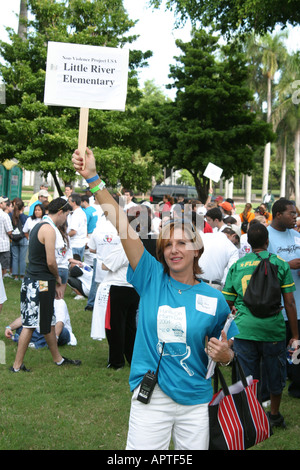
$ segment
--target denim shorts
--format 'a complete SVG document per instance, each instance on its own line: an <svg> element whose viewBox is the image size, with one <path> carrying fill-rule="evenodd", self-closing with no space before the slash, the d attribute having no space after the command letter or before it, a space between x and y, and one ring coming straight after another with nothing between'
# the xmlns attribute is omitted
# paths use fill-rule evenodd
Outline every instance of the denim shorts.
<svg viewBox="0 0 300 470"><path fill-rule="evenodd" d="M265 342L239 339L235 338L233 347L246 376L251 375L256 379L262 381L261 374L262 369L264 374L263 380L265 381L270 393L276 395L280 395L285 387L286 381L286 340L275 342Z"/></svg>
<svg viewBox="0 0 300 470"><path fill-rule="evenodd" d="M58 268L58 272L60 277L61 277L62 284L67 284L69 272L67 268Z"/></svg>

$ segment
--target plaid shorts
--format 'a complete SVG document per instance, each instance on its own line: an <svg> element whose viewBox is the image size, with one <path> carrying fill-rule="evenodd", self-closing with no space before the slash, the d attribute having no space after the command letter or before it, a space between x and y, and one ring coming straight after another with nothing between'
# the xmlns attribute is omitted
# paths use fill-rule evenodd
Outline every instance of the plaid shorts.
<svg viewBox="0 0 300 470"><path fill-rule="evenodd" d="M42 280L33 280L27 277L25 277L22 283L21 290L21 310L22 324L24 328L35 328L42 334L48 334L51 330L51 326L55 325L54 303L55 295L55 280L50 280L46 281Z"/></svg>
<svg viewBox="0 0 300 470"><path fill-rule="evenodd" d="M3 270L4 269L9 269L10 267L11 262L11 258L10 251L6 251L8 252L0 252L0 262Z"/></svg>

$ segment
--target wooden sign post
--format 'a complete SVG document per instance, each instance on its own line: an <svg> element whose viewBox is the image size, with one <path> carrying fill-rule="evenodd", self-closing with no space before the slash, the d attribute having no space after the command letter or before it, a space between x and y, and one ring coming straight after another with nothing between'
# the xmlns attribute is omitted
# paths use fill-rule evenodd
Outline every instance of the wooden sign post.
<svg viewBox="0 0 300 470"><path fill-rule="evenodd" d="M128 74L129 50L125 49L56 42L48 42L44 103L51 106L80 107L78 146L80 153L84 158L86 152L88 131L89 109L99 109L124 111L126 102Z"/></svg>
<svg viewBox="0 0 300 470"><path fill-rule="evenodd" d="M84 162L83 165L83 170L85 167L85 157L87 145L88 129L89 112L89 108L80 108L79 126L78 143L78 148L80 156L82 157Z"/></svg>

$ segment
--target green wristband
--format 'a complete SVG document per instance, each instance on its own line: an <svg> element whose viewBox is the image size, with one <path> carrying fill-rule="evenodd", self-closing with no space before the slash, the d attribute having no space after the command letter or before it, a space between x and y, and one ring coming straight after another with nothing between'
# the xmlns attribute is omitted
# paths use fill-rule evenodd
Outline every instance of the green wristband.
<svg viewBox="0 0 300 470"><path fill-rule="evenodd" d="M104 181L101 180L100 184L92 188L90 188L91 193L93 194L100 190L103 190L105 187L106 186Z"/></svg>

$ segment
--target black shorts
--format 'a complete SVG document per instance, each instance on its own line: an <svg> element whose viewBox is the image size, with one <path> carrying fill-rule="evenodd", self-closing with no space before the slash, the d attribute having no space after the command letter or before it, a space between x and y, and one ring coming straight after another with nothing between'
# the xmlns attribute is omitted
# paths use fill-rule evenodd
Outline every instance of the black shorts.
<svg viewBox="0 0 300 470"><path fill-rule="evenodd" d="M35 328L42 334L48 334L51 330L51 326L55 326L54 302L56 281L52 280L45 281L43 280L33 280L27 277L25 277L22 283L21 290L21 310L22 324L24 328Z"/></svg>

